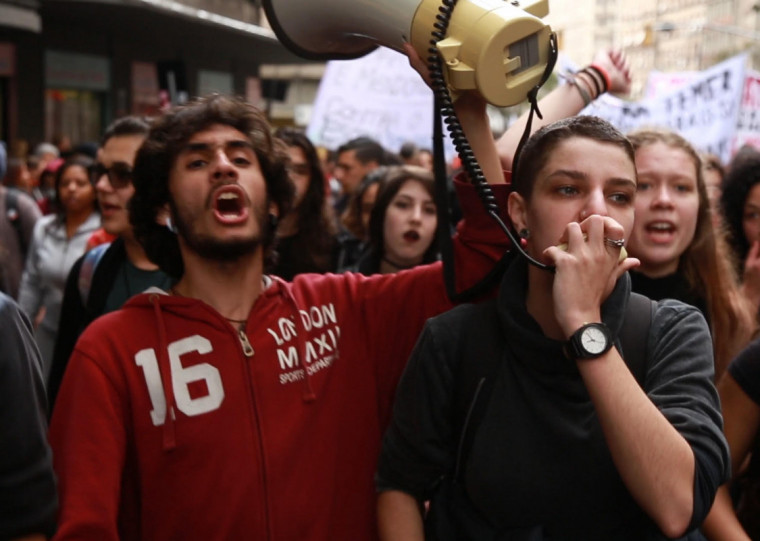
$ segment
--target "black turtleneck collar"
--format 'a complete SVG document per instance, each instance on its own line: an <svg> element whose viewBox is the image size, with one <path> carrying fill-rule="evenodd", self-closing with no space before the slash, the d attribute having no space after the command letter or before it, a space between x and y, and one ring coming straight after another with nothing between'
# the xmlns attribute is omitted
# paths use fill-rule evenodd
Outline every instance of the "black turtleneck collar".
<svg viewBox="0 0 760 541"><path fill-rule="evenodd" d="M499 293L499 315L509 347L516 358L524 361L539 363L534 368L541 371L573 373L577 371L575 363L567 359L562 352L563 341L555 340L546 337L539 325L527 311L526 300L528 281L527 263L521 258L517 258L512 263L503 277ZM622 325L631 288L631 280L627 272L618 281L610 296L603 303L601 309L602 320L610 329L616 338Z"/></svg>

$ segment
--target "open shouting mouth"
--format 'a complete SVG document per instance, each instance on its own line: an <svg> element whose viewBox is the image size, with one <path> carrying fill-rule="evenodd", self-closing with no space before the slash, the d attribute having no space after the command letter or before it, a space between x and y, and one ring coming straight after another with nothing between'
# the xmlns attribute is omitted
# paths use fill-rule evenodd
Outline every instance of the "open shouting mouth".
<svg viewBox="0 0 760 541"><path fill-rule="evenodd" d="M219 188L213 194L213 208L215 218L221 223L227 225L233 225L245 222L248 217L248 208L246 194L237 184L230 184Z"/></svg>
<svg viewBox="0 0 760 541"><path fill-rule="evenodd" d="M674 224L668 221L655 221L646 224L645 231L651 240L657 243L669 243L673 238L676 231Z"/></svg>
<svg viewBox="0 0 760 541"><path fill-rule="evenodd" d="M404 240L408 242L415 242L421 239L419 232L415 230L410 230L406 232L403 235Z"/></svg>

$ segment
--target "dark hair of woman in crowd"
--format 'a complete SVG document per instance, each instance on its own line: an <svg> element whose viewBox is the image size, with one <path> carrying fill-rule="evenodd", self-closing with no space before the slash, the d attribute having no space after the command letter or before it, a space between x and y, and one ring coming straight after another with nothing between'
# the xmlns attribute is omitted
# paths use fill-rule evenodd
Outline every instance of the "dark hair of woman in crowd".
<svg viewBox="0 0 760 541"><path fill-rule="evenodd" d="M369 218L377 197L377 192L381 184L385 181L391 166L381 166L366 175L362 180L359 186L350 199L344 212L341 217L341 221L346 230L362 243L367 241L368 237Z"/></svg>
<svg viewBox="0 0 760 541"><path fill-rule="evenodd" d="M293 210L280 221L277 234L277 255L274 266L267 271L289 280L297 274L308 272L325 272L334 271L337 227L335 218L328 200L325 181L316 149L304 133L294 128L286 127L277 129L275 137L285 143L291 154L290 174L295 186L295 198Z"/></svg>
<svg viewBox="0 0 760 541"><path fill-rule="evenodd" d="M92 193L95 194L94 182L92 177L94 164L93 160L87 157L81 156L76 156L67 160L56 169L54 182L55 198L53 204L53 208L61 223L66 220L67 207L62 203L61 184L66 172L73 167L80 167L87 176L92 187ZM99 211L98 200L94 197L92 203L92 211Z"/></svg>
<svg viewBox="0 0 760 541"><path fill-rule="evenodd" d="M760 181L760 152L755 151L751 153L745 151L741 158L733 162L724 180L721 201L721 207L725 226L728 234L727 239L734 252L737 268L740 274L751 245L756 239L748 239L745 234L744 221L750 216L745 216L745 204L751 191Z"/></svg>
<svg viewBox="0 0 760 541"><path fill-rule="evenodd" d="M381 183L369 220L367 249L358 264L357 270L365 274L394 272L415 266L436 261L438 252L434 195L434 181L431 173L416 166L396 166L388 169L386 177ZM397 197L404 187L411 183L420 185L428 201L426 208L424 202L421 214L428 216L423 218L427 222L418 229L414 226L399 224L404 229L412 228L419 232L419 238L411 246L403 246L404 242L394 236L388 239L389 223L388 225L389 207L398 204L409 206L416 203L409 201L397 202ZM404 261L396 261L402 250ZM398 252L395 256L391 254Z"/></svg>

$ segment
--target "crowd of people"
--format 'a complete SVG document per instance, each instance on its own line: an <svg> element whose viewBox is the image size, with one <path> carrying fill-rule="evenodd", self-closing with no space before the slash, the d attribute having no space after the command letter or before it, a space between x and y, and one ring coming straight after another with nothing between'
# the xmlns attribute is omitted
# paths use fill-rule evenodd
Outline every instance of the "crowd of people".
<svg viewBox="0 0 760 541"><path fill-rule="evenodd" d="M0 539L41 538L70 539L760 539L760 452L760 337L760 151L745 148L728 164L701 154L682 136L656 126L624 135L604 120L576 114L603 92L627 93L631 83L625 57L619 52L600 52L590 66L571 75L538 103L543 113L516 157L526 116L494 140L482 98L466 93L455 102L456 112L504 221L519 235L519 247L511 244L484 206L466 171L451 170L447 188L459 209L455 221L440 228L431 153L410 143L391 151L369 137L352 138L333 151L317 147L297 128L272 129L263 113L238 98L216 95L198 98L151 119L127 116L110 124L98 144L61 149L44 142L29 156L0 151L0 331L4 347L0 421ZM475 303L455 307L447 294L439 247L444 231L452 234L456 287L463 291L503 268L499 281ZM412 65L426 78L425 66L408 50Z"/></svg>

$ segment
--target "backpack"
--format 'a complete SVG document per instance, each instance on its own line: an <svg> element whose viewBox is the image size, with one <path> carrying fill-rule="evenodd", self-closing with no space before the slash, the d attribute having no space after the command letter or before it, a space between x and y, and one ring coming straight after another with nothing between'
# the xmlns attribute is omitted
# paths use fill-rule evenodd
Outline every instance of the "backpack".
<svg viewBox="0 0 760 541"><path fill-rule="evenodd" d="M493 536L488 523L469 503L461 487L454 486L463 484L463 471L479 426L484 417L502 357L500 353L506 345L497 311L496 298L481 304L485 308L476 312L476 316L468 321L468 329L462 333L467 339L468 344L465 350L471 353L466 361L458 363L454 380L459 382L454 396L452 409L454 432L459 434L456 456L453 470L440 480L431 498L430 509L425 518L425 539L441 541L466 539L467 535L457 530L457 523L466 523L471 528L467 533L477 539L487 539ZM657 303L640 294L631 293L624 318L624 322L618 337L626 363L639 384L643 387L647 366L647 346L650 329ZM511 539L520 540L543 540L541 527L513 533Z"/></svg>
<svg viewBox="0 0 760 541"><path fill-rule="evenodd" d="M81 300L82 306L87 307L94 274L97 267L107 250L111 245L111 243L104 243L96 246L90 250L85 254L79 271L78 282L78 288Z"/></svg>
<svg viewBox="0 0 760 541"><path fill-rule="evenodd" d="M27 250L27 245L23 230L21 217L18 206L18 200L20 193L16 188L6 188L5 204L6 218L15 230L17 235L20 249L22 254L26 254Z"/></svg>

